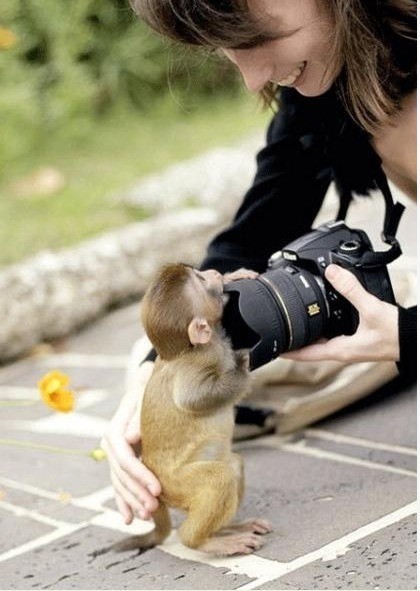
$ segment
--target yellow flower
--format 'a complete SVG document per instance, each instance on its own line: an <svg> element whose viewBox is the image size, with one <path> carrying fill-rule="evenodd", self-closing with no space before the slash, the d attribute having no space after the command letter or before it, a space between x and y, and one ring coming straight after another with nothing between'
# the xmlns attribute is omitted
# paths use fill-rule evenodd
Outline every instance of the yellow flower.
<svg viewBox="0 0 420 591"><path fill-rule="evenodd" d="M5 28L0 27L0 49L9 49L14 46L17 42L17 38L15 34L10 30Z"/></svg>
<svg viewBox="0 0 420 591"><path fill-rule="evenodd" d="M107 458L107 455L105 451L101 448L95 448L89 453L90 457L91 457L97 461L101 461Z"/></svg>
<svg viewBox="0 0 420 591"><path fill-rule="evenodd" d="M70 412L74 407L74 395L72 391L66 388L69 384L70 380L68 376L58 371L55 370L48 373L38 382L38 386L43 402L55 410L62 412Z"/></svg>

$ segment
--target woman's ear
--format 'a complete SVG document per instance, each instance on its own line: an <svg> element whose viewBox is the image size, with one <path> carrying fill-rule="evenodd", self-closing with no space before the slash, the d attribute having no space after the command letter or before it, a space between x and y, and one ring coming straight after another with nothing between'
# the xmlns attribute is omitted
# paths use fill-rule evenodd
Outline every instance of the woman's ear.
<svg viewBox="0 0 420 591"><path fill-rule="evenodd" d="M212 334L212 330L205 318L194 317L190 323L188 327L188 333L189 339L192 345L202 344L206 344L210 341Z"/></svg>

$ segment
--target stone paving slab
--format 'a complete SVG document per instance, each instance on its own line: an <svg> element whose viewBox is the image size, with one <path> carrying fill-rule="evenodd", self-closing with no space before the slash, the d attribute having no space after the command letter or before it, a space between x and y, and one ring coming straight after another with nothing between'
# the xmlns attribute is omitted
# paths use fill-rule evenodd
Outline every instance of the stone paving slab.
<svg viewBox="0 0 420 591"><path fill-rule="evenodd" d="M352 406L351 411L347 409L331 417L317 423L317 427L353 437L365 438L372 441L385 441L389 444L398 445L403 445L417 449L417 426L416 422L417 412L417 389L415 385L398 391L394 388L386 389L384 395L375 396L372 402L367 398Z"/></svg>
<svg viewBox="0 0 420 591"><path fill-rule="evenodd" d="M234 444L244 458L247 483L244 502L237 517L262 516L272 520L275 531L266 537L264 547L253 556L219 561L203 557L170 544L139 554L135 552L117 555L109 550L109 545L130 534L115 510L115 502L110 498L108 465L84 456L59 455L46 451L2 445L0 449L0 492L5 493L0 505L0 530L6 545L0 551L0 586L9 589L326 589L349 588L414 589L416 572L413 545L414 517L395 517L396 523L374 525L416 499L416 479L406 471L415 469L413 456L398 449L398 445L413 449L416 443L416 399L414 386L398 394L392 387L389 394L351 407L289 438L270 437ZM59 415L38 404L25 407L2 407L0 414L0 437L88 452L98 445L100 432L117 407L124 388L124 360L137 334L138 304L131 304L48 349L46 354L0 368L0 401L2 387L16 388L16 401L22 400L22 387L32 396L39 376L55 367L69 374L73 385L88 389L78 393L79 409L68 415ZM373 524L374 533L360 534L348 547L347 554L325 560L324 550L369 524ZM9 502L23 511L20 516L6 508ZM174 513L173 527L180 523L180 514ZM91 395L92 388L101 390L99 398ZM352 438L353 443L339 439L343 436ZM385 449L375 447L376 443L385 444ZM5 476L14 482L7 487ZM62 536L51 541L49 534ZM91 500L82 502L87 494Z"/></svg>
<svg viewBox="0 0 420 591"><path fill-rule="evenodd" d="M354 530L414 500L416 496L416 479L387 472L379 472L368 468L341 463L263 447L255 447L241 454L245 460L245 474L247 485L243 505L239 513L241 519L253 516L268 518L273 525L275 534L273 539L268 541L258 553L262 557L283 562L289 562L296 558L345 535L349 531Z"/></svg>
<svg viewBox="0 0 420 591"><path fill-rule="evenodd" d="M416 578L415 573L417 554L416 536L417 530L416 518L411 516L352 545L351 551L333 561L327 562L318 561L283 577L255 589L306 589L309 581L311 585L309 589L416 589Z"/></svg>
<svg viewBox="0 0 420 591"><path fill-rule="evenodd" d="M110 546L122 539L124 535L101 528L90 526L25 555L24 564L20 556L1 564L2 574L12 589L28 589L25 583L27 575L33 575L29 589L36 589L170 589L233 589L250 581L248 577L226 573L226 569L180 560L157 549L153 549L141 554L137 552L119 553L110 550Z"/></svg>
<svg viewBox="0 0 420 591"><path fill-rule="evenodd" d="M304 443L308 446L327 451L343 454L347 456L364 460L388 466L410 470L415 474L417 466L417 459L416 455L412 455L390 451L374 449L355 445L341 444L335 442L322 440L316 438L306 437Z"/></svg>
<svg viewBox="0 0 420 591"><path fill-rule="evenodd" d="M0 530L2 534L0 537L0 554L10 549L20 545L34 538L52 531L53 527L44 523L40 523L27 517L19 517L18 520L13 513L0 508ZM1 575L0 580L5 581L4 577L3 568L0 569ZM18 521L20 527L16 527Z"/></svg>
<svg viewBox="0 0 420 591"><path fill-rule="evenodd" d="M88 494L102 487L109 485L109 470L106 462L97 462L90 457L57 454L42 450L32 450L22 447L2 446L1 473L20 482L54 492L59 492L63 491L74 496L80 496ZM62 447L62 448L89 452L92 448L97 447L97 441L85 440L77 437L63 436L58 437L52 434L6 432L1 436L7 439L15 439L30 442Z"/></svg>
<svg viewBox="0 0 420 591"><path fill-rule="evenodd" d="M2 491L3 495L2 500L15 505L22 506L31 511L35 511L41 515L69 523L78 523L86 521L97 515L100 512L70 505L71 495L65 491L60 491L56 499L48 499L20 490L5 486L3 486Z"/></svg>

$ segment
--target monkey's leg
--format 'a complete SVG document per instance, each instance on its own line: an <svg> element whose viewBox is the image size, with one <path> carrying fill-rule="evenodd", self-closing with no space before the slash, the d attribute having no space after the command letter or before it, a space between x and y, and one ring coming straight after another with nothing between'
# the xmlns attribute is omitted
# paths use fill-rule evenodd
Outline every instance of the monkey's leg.
<svg viewBox="0 0 420 591"><path fill-rule="evenodd" d="M272 531L272 527L270 522L264 519L257 518L253 518L241 523L232 523L221 529L217 533L217 535L225 535L237 532L252 532L257 534L264 535ZM231 464L237 477L238 487L238 506L241 504L244 493L244 476L243 459L238 453L231 453Z"/></svg>
<svg viewBox="0 0 420 591"><path fill-rule="evenodd" d="M261 537L251 531L240 531L227 535L219 536L215 533L231 522L237 510L238 502L239 484L237 474L228 464L224 465L219 462L213 462L213 470L209 464L202 470L197 469L190 471L189 477L194 476L195 487L195 492L189 503L188 516L179 529L179 534L182 541L186 546L218 556L227 556L237 554L248 554L262 547ZM196 483L200 482L199 491ZM187 482L188 477L184 475Z"/></svg>
<svg viewBox="0 0 420 591"><path fill-rule="evenodd" d="M171 522L169 512L163 501L159 498L159 505L157 510L153 514L155 526L154 530L146 534L133 536L117 543L113 546L113 550L118 552L139 549L146 549L151 548L161 543L169 534L171 530Z"/></svg>

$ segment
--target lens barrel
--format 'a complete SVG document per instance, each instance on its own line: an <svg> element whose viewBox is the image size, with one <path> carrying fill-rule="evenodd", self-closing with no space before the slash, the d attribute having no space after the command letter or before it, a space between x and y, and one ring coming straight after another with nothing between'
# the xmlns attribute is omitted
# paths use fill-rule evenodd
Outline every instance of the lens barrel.
<svg viewBox="0 0 420 591"><path fill-rule="evenodd" d="M233 282L225 285L225 293L229 294L229 300L225 307L222 323L235 349L250 348L250 361L251 369L255 369L289 350L297 349L312 342L322 335L328 318L328 305L322 289L315 276L309 272L298 268L286 263L259 275L256 279L246 279Z"/></svg>

